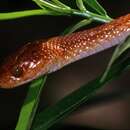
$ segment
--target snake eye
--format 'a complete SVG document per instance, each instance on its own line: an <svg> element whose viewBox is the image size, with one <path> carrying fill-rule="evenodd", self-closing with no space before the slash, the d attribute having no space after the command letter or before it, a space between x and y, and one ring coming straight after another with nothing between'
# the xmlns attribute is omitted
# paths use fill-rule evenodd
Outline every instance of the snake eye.
<svg viewBox="0 0 130 130"><path fill-rule="evenodd" d="M12 75L17 78L18 78L23 74L23 70L22 67L18 66L15 66L12 71Z"/></svg>

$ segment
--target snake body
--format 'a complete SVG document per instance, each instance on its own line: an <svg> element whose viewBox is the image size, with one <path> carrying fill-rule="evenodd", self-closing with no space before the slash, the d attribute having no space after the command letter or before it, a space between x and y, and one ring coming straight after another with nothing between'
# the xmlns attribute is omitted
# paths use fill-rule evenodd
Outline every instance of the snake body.
<svg viewBox="0 0 130 130"><path fill-rule="evenodd" d="M39 77L39 76L53 72L71 63L91 55L111 47L115 45L123 42L130 34L130 14L129 14L127 15L126 15L116 19L109 23L107 23L97 27L83 31L78 32L63 36L59 36L47 39L48 40L37 40L33 42L27 44L8 57L0 66L0 87L3 88L13 88L19 86Z"/></svg>

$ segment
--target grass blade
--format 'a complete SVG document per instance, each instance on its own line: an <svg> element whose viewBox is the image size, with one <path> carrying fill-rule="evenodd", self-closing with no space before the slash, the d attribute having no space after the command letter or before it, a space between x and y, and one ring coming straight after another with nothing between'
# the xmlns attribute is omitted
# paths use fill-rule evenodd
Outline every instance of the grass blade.
<svg viewBox="0 0 130 130"><path fill-rule="evenodd" d="M53 4L51 1L39 0L32 0L37 4L38 3L42 6L49 9L49 10L59 13L69 13L72 11L70 9L61 7L56 5L57 4Z"/></svg>
<svg viewBox="0 0 130 130"><path fill-rule="evenodd" d="M61 7L71 9L70 7L64 4L58 0L52 0L54 3Z"/></svg>
<svg viewBox="0 0 130 130"><path fill-rule="evenodd" d="M102 83L104 79L105 80L106 77L113 64L125 51L130 48L130 36L128 36L128 37L125 41L125 42L116 47L116 48L113 54L111 59L110 60L106 69L101 79L101 81Z"/></svg>
<svg viewBox="0 0 130 130"><path fill-rule="evenodd" d="M82 11L84 12L87 11L85 6L84 5L83 0L76 0L77 7Z"/></svg>
<svg viewBox="0 0 130 130"><path fill-rule="evenodd" d="M61 100L53 106L49 107L45 110L39 113L36 117L35 121L31 130L46 130L59 121L64 118L78 107L83 103L87 101L90 97L91 98L96 91L109 81L123 73L129 66L130 68L130 58L129 58L126 60L121 64L117 66L118 65L113 66L109 72L105 81L104 82L100 82L100 76L94 80L90 82L86 85L73 92Z"/></svg>
<svg viewBox="0 0 130 130"><path fill-rule="evenodd" d="M23 105L22 110L21 108L20 114L17 125L15 130L29 130L31 126L36 110L38 106L40 94L45 83L47 76L43 77L45 78L40 78L32 82L30 86L29 87L28 93Z"/></svg>
<svg viewBox="0 0 130 130"><path fill-rule="evenodd" d="M97 0L84 0L84 1L86 4L87 5L91 8L97 13L101 15L107 16L107 13L103 7L99 4Z"/></svg>
<svg viewBox="0 0 130 130"><path fill-rule="evenodd" d="M86 19L82 20L76 24L69 26L71 27L66 28L64 32L63 31L62 35L69 34L70 34L83 27L87 25L92 23L93 20L91 19Z"/></svg>

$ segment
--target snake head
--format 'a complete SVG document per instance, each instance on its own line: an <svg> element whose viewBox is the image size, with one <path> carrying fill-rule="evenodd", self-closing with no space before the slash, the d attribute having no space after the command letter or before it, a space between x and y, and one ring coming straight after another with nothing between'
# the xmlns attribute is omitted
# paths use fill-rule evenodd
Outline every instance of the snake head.
<svg viewBox="0 0 130 130"><path fill-rule="evenodd" d="M42 44L36 43L35 44L31 43L33 44L28 44L26 45L15 53L11 55L4 61L0 67L0 87L3 88L13 88L17 86L21 85L30 81L34 79L35 79L41 75L40 73L46 73L46 67L44 67L45 65L47 66L45 61L47 60L43 59L43 53L41 53L41 51L43 52L42 48ZM42 70L43 69L45 70Z"/></svg>

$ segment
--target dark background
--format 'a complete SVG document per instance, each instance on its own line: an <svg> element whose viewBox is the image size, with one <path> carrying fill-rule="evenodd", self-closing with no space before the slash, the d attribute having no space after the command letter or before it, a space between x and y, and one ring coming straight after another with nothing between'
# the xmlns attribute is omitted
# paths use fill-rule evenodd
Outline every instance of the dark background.
<svg viewBox="0 0 130 130"><path fill-rule="evenodd" d="M0 61L2 62L3 59L8 55L24 44L28 41L36 40L36 39L53 36L60 34L65 28L71 24L72 24L78 20L79 20L79 18L65 17L43 16L32 16L34 17L23 18L15 20L5 21L0 21ZM21 87L14 89L10 90L6 90L0 89L0 130L13 130L17 121L19 111L24 99L28 88L25 86L21 86ZM53 74L48 79L46 87L48 87L49 88L44 90L45 96L42 96L41 107L41 109L44 105L48 105L52 103L53 103L62 96L57 96L57 93L55 96L55 90L52 90L58 85L54 85L54 81L56 77L57 79L59 84L63 86L63 90L64 90L65 82L62 82L66 74L65 70L70 71L68 74L72 73L75 74L74 71L75 70L80 66L79 64L86 66L86 65L90 66L94 59L99 59L103 60L100 58L102 54L98 54L98 58L96 57L89 58L87 62L84 60L69 67ZM116 1L117 0L99 0L99 1L107 11L112 18L123 15L129 13L130 9L130 0L123 0L125 1L120 0ZM0 11L2 12L15 11L20 10L37 8L37 6L30 0L2 0L4 1L0 1ZM122 130L125 129L130 129L130 125L127 123L121 126L116 127L116 126L112 127L111 128L112 124L108 125L111 127L106 126L106 130L108 128L113 129L113 128L117 129L121 128ZM72 117L71 121L65 121L70 125L76 125L73 123L73 119ZM103 57L107 60L103 62L105 63L100 62L99 65L102 64L106 64L109 59L108 57L108 60L105 56ZM97 125L89 123L92 125L87 124L87 126L95 127L96 129ZM74 83L79 85L85 83L79 81L78 83ZM81 126L86 126L84 124L80 123L78 124ZM107 52L107 55L112 52L111 50ZM101 127L101 126L97 128L104 128L105 130L105 126ZM128 116L127 120L130 120L130 116ZM77 68L73 69L73 68L77 66L79 66ZM78 74L81 73L79 69ZM58 88L57 89L57 91L61 91ZM56 96L56 100L51 100L55 98ZM62 76L63 78L62 80L60 80ZM68 130L68 127L64 128ZM80 128L78 127L77 129L81 129L81 127ZM73 81L77 79L74 78ZM51 90L52 85L53 89ZM52 95L52 99L51 99L51 95ZM97 66L92 65L95 67ZM73 80L71 79L70 82ZM82 118L81 121L82 123Z"/></svg>

